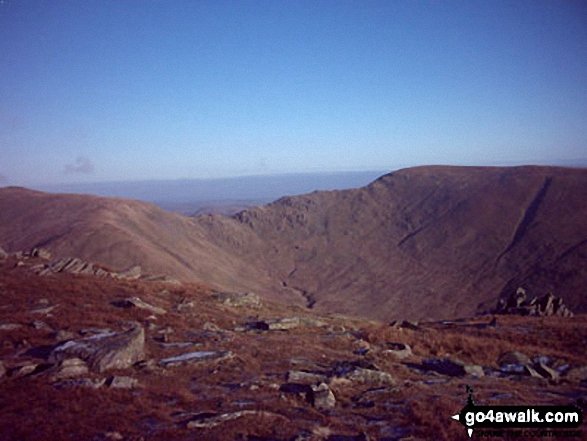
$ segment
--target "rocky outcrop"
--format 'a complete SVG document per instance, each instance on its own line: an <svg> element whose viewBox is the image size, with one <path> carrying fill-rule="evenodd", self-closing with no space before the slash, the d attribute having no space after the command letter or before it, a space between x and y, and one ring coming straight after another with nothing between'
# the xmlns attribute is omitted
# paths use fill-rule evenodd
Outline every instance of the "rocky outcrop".
<svg viewBox="0 0 587 441"><path fill-rule="evenodd" d="M564 304L562 298L557 297L550 293L540 298L534 297L528 298L525 288L519 287L507 300L503 299L499 300L495 309L491 312L495 314L510 314L528 316L553 316L572 317L573 313Z"/></svg>
<svg viewBox="0 0 587 441"><path fill-rule="evenodd" d="M49 363L58 363L68 358L78 358L86 362L91 370L95 372L103 372L110 369L125 369L144 358L145 333L143 327L135 323L132 328L124 332L111 332L93 335L85 338L69 341L58 346L52 351L49 357Z"/></svg>

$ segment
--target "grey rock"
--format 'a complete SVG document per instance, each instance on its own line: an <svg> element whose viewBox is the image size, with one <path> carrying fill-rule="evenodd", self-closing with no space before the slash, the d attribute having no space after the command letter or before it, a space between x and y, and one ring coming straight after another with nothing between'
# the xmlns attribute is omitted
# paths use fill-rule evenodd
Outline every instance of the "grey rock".
<svg viewBox="0 0 587 441"><path fill-rule="evenodd" d="M542 377L548 379L556 379L559 377L559 373L555 370L547 366L545 363L540 362L534 365L534 367L536 372Z"/></svg>
<svg viewBox="0 0 587 441"><path fill-rule="evenodd" d="M53 331L53 329L46 323L40 320L36 320L31 323L31 326L35 328L36 330Z"/></svg>
<svg viewBox="0 0 587 441"><path fill-rule="evenodd" d="M222 350L218 351L200 351L192 352L160 360L158 364L164 367L171 367L204 362L219 362L233 357L235 355L229 351Z"/></svg>
<svg viewBox="0 0 587 441"><path fill-rule="evenodd" d="M65 330L60 330L58 331L57 331L52 334L52 338L60 342L64 341L69 340L75 339L77 335L74 332Z"/></svg>
<svg viewBox="0 0 587 441"><path fill-rule="evenodd" d="M470 364L457 359L446 358L434 359L424 359L422 362L422 366L427 370L431 370L447 376L464 376L483 377L484 373L483 369L480 365Z"/></svg>
<svg viewBox="0 0 587 441"><path fill-rule="evenodd" d="M309 372L301 371L289 371L286 375L286 381L291 383L306 384L304 385L318 384L327 381L327 376L323 374L318 374Z"/></svg>
<svg viewBox="0 0 587 441"><path fill-rule="evenodd" d="M249 292L245 293L222 292L213 294L212 297L222 304L234 307L242 307L259 308L262 304L261 298L257 294Z"/></svg>
<svg viewBox="0 0 587 441"><path fill-rule="evenodd" d="M87 362L91 370L95 372L103 372L110 369L124 369L144 358L144 350L145 338L144 329L136 322L133 328L127 331L118 333L113 332L98 334L80 339L69 341L58 346L52 351L49 357L49 362L55 363L67 358L77 357Z"/></svg>
<svg viewBox="0 0 587 441"><path fill-rule="evenodd" d="M112 376L107 380L107 384L112 388L125 389L132 389L138 387L139 384L138 379L132 377L126 376Z"/></svg>
<svg viewBox="0 0 587 441"><path fill-rule="evenodd" d="M47 260L51 259L51 254L48 250L41 248L33 248L30 252L30 256L33 257L37 257L42 258Z"/></svg>
<svg viewBox="0 0 587 441"><path fill-rule="evenodd" d="M49 314L55 310L59 305L45 306L47 305L40 305L36 306L30 311L31 313L48 315Z"/></svg>
<svg viewBox="0 0 587 441"><path fill-rule="evenodd" d="M528 365L524 365L523 374L523 375L538 378L543 378L535 369Z"/></svg>
<svg viewBox="0 0 587 441"><path fill-rule="evenodd" d="M287 330L296 328L303 324L299 317L286 317L284 318L274 319L270 320L266 320L265 323L267 323L269 330Z"/></svg>
<svg viewBox="0 0 587 441"><path fill-rule="evenodd" d="M578 383L584 381L582 380L587 380L587 366L577 366L569 368L564 374L564 378L569 381Z"/></svg>
<svg viewBox="0 0 587 441"><path fill-rule="evenodd" d="M1 246L0 249L0 259L4 259L8 258L9 255L8 254Z"/></svg>
<svg viewBox="0 0 587 441"><path fill-rule="evenodd" d="M115 303L118 305L128 307L135 307L146 310L154 314L158 314L162 315L167 312L162 308L151 305L145 302L137 297L132 297L126 299L121 302Z"/></svg>
<svg viewBox="0 0 587 441"><path fill-rule="evenodd" d="M332 391L327 384L323 383L320 384L312 387L311 401L314 407L318 409L329 409L335 407L336 403L336 399Z"/></svg>
<svg viewBox="0 0 587 441"><path fill-rule="evenodd" d="M418 322L405 320L395 320L391 322L390 323L390 327L397 329L402 329L419 330L420 328Z"/></svg>
<svg viewBox="0 0 587 441"><path fill-rule="evenodd" d="M501 354L498 360L498 366L503 367L509 365L526 365L531 364L530 358L524 354L520 352L514 351L506 352Z"/></svg>
<svg viewBox="0 0 587 441"><path fill-rule="evenodd" d="M56 381L68 378L77 377L82 375L86 375L89 371L87 364L82 360L78 358L71 358L69 359L65 359L61 361L55 366L51 368L45 372L48 376L51 381Z"/></svg>
<svg viewBox="0 0 587 441"><path fill-rule="evenodd" d="M526 371L525 370L526 364L505 364L501 366L499 370L503 373L508 374L512 374L525 375Z"/></svg>
<svg viewBox="0 0 587 441"><path fill-rule="evenodd" d="M257 416L262 418L273 417L278 417L283 420L283 416L273 413L265 411L249 410L242 410L236 412L213 415L204 414L195 418L188 422L187 427L188 429L197 428L212 428L229 421L237 419L246 416Z"/></svg>
<svg viewBox="0 0 587 441"><path fill-rule="evenodd" d="M523 288L518 288L515 293L511 294L507 300L503 299L499 300L496 307L492 312L499 314L509 314L529 316L553 316L572 317L573 313L564 305L562 298L554 296L551 292L540 298L535 297L528 299L526 292Z"/></svg>
<svg viewBox="0 0 587 441"><path fill-rule="evenodd" d="M94 389L98 389L104 385L106 381L106 378L90 379L92 378L80 378L76 379L66 379L53 383L52 385L60 389L66 388L79 387Z"/></svg>
<svg viewBox="0 0 587 441"><path fill-rule="evenodd" d="M386 343L386 348L380 353L387 355L391 355L398 359L404 359L412 355L412 351L409 345L402 343Z"/></svg>
<svg viewBox="0 0 587 441"><path fill-rule="evenodd" d="M140 278L141 276L141 267L137 265L122 271L115 274L115 277L120 279L135 280Z"/></svg>
<svg viewBox="0 0 587 441"><path fill-rule="evenodd" d="M380 386L395 385L395 381L389 373L377 370L362 368L359 367L354 369L350 372L346 374L341 376L341 377L353 382L375 386Z"/></svg>
<svg viewBox="0 0 587 441"><path fill-rule="evenodd" d="M12 379L23 377L33 373L39 365L33 362L27 361L15 367L10 370L9 375Z"/></svg>

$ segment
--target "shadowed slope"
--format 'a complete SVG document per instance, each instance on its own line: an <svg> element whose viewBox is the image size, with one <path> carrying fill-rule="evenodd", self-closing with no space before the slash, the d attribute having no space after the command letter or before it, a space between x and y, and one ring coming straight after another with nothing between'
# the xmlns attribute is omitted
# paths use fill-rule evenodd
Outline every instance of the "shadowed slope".
<svg viewBox="0 0 587 441"><path fill-rule="evenodd" d="M381 319L466 316L493 306L499 295L507 295L519 285L525 285L535 297L549 290L562 297L572 310L587 311L582 288L586 282L587 230L584 221L587 217L587 170L546 167L487 168L434 166L407 169L389 174L361 189L322 192L283 198L269 205L246 210L231 218L204 216L192 219L162 211L152 205L135 201L79 196L50 195L21 189L0 189L0 245L11 251L43 245L59 256L76 256L118 267L140 264L149 273L163 272L183 279L205 282L225 289L253 290L272 298L304 303L320 310L358 314Z"/></svg>

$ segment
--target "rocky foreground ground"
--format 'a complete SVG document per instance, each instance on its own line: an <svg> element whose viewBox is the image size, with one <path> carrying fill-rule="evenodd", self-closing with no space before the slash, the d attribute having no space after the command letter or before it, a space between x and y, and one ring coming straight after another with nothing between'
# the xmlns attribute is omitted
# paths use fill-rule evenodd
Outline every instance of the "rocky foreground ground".
<svg viewBox="0 0 587 441"><path fill-rule="evenodd" d="M82 262L52 264L41 252L0 257L0 440L359 440L468 439L463 426L450 418L466 404L466 386L473 387L476 404L531 405L552 404L585 406L587 395L587 317L537 317L509 315L486 315L464 320L417 323L399 320L391 324L336 315L318 315L304 308L286 308L261 301L255 294L217 293L206 287L141 275L139 270L118 273L104 268L89 267ZM62 271L68 265L81 271Z"/></svg>

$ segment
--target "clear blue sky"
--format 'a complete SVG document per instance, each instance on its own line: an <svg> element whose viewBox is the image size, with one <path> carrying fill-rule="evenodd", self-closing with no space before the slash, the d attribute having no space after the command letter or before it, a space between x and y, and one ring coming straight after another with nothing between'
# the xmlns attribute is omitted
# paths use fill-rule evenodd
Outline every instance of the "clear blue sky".
<svg viewBox="0 0 587 441"><path fill-rule="evenodd" d="M398 1L249 0L245 1L113 0L1 0L0 5L0 181L5 184L32 185L45 183L184 178L206 178L298 172L385 169L400 165L453 164L549 163L587 158L587 3L583 1Z"/></svg>

